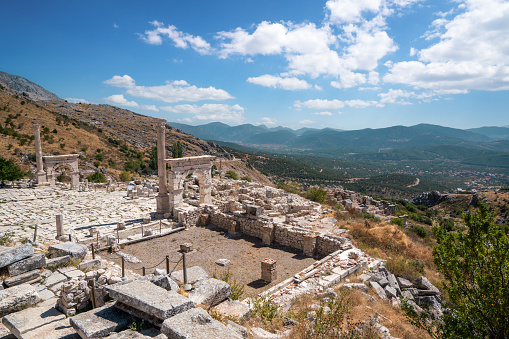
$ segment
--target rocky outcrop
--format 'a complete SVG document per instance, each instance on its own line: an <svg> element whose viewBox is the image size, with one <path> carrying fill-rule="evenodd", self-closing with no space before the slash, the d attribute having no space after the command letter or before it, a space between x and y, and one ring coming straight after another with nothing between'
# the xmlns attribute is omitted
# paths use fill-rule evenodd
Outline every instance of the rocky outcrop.
<svg viewBox="0 0 509 339"><path fill-rule="evenodd" d="M0 84L10 89L23 94L30 99L35 101L50 100L54 100L63 101L59 97L52 93L46 90L42 87L22 77L15 75L13 75L0 71Z"/></svg>
<svg viewBox="0 0 509 339"><path fill-rule="evenodd" d="M444 201L448 198L448 194L444 194L444 195L437 191L430 191L432 192L427 192L423 193L416 197L411 200L411 204L412 203L416 205L423 205L428 207L432 207Z"/></svg>

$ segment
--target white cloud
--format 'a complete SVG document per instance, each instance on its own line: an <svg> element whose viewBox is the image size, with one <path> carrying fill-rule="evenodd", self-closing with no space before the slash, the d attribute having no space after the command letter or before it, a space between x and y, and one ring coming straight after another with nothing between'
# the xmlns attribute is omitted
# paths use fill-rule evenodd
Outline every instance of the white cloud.
<svg viewBox="0 0 509 339"><path fill-rule="evenodd" d="M193 85L189 85L186 81L182 80L168 82L164 85L160 86L136 86L134 79L127 75L121 76L115 76L103 82L106 84L126 89L126 94L136 97L162 101L168 103L175 103L181 101L192 101L211 100L220 101L234 98L229 93L221 89L217 89L213 87L204 88L200 88Z"/></svg>
<svg viewBox="0 0 509 339"><path fill-rule="evenodd" d="M458 8L462 7L460 13L449 20L443 19L438 19L433 23L434 31L424 36L425 39L434 33L439 41L415 53L419 56L419 61L406 61L393 64L390 68L390 72L383 78L387 82L407 84L417 88L457 90L509 90L509 33L509 2L497 0L468 0L460 4Z"/></svg>
<svg viewBox="0 0 509 339"><path fill-rule="evenodd" d="M113 28L118 29L119 27L119 25L115 23L113 24Z"/></svg>
<svg viewBox="0 0 509 339"><path fill-rule="evenodd" d="M115 74L112 78L107 80L103 81L103 83L114 87L119 87L123 88L128 87L133 87L135 84L135 80L128 75L119 76Z"/></svg>
<svg viewBox="0 0 509 339"><path fill-rule="evenodd" d="M194 36L190 34L179 31L174 25L169 25L165 28L163 22L153 21L151 23L156 29L144 31L146 33L138 35L145 41L150 44L161 45L164 37L168 38L174 42L175 47L185 49L190 47L200 54L210 54L212 50L210 44L201 37L199 36Z"/></svg>
<svg viewBox="0 0 509 339"><path fill-rule="evenodd" d="M367 12L376 13L379 9L381 4L381 0L331 0L326 2L326 7L330 12L330 20L335 23L353 23L358 22L362 20L362 13Z"/></svg>
<svg viewBox="0 0 509 339"><path fill-rule="evenodd" d="M364 74L360 73L351 72L347 71L349 72L344 72L340 77L340 82L334 81L330 83L332 87L340 89L345 88L349 88L357 86L366 83L366 77Z"/></svg>
<svg viewBox="0 0 509 339"><path fill-rule="evenodd" d="M193 120L189 118L185 118L181 119L177 119L176 118L177 122L188 123L193 123Z"/></svg>
<svg viewBox="0 0 509 339"><path fill-rule="evenodd" d="M344 102L340 101L336 99L330 100L315 99L313 100L309 100L304 102L296 101L295 100L294 107L298 109L299 109L303 107L314 109L325 110L329 109L330 110L339 109L344 107L345 106Z"/></svg>
<svg viewBox="0 0 509 339"><path fill-rule="evenodd" d="M283 78L276 76L266 74L258 77L251 77L247 79L247 82L267 87L278 88L286 90L301 90L310 88L312 86L304 80L301 80L295 77L287 77Z"/></svg>
<svg viewBox="0 0 509 339"><path fill-rule="evenodd" d="M208 121L217 121L233 123L241 123L244 119L243 113L245 109L237 104L232 106L224 104L205 104L201 106L185 104L183 105L168 106L160 107L160 109L173 113L193 115L193 120Z"/></svg>
<svg viewBox="0 0 509 339"><path fill-rule="evenodd" d="M312 124L316 123L314 122L316 121L308 120L301 120L303 121L299 121L299 124L307 125Z"/></svg>
<svg viewBox="0 0 509 339"><path fill-rule="evenodd" d="M391 89L386 93L380 93L379 95L381 98L380 102L383 103L394 103L403 104L407 104L410 102L404 100L396 101L400 98L408 99L414 97L415 97L415 92L402 90L400 89Z"/></svg>
<svg viewBox="0 0 509 339"><path fill-rule="evenodd" d="M324 112L318 112L312 113L315 115L326 116L330 116L334 115L332 113L327 111L322 111Z"/></svg>
<svg viewBox="0 0 509 339"><path fill-rule="evenodd" d="M262 124L263 124L271 126L271 125L275 125L277 123L277 119L272 118L268 117L263 117L261 118Z"/></svg>
<svg viewBox="0 0 509 339"><path fill-rule="evenodd" d="M129 107L139 107L138 103L134 101L129 101L121 94L117 94L119 95L112 95L106 98L105 97L105 101L112 105L115 105Z"/></svg>
<svg viewBox="0 0 509 339"><path fill-rule="evenodd" d="M350 107L355 108L364 108L372 106L383 107L383 104L381 104L376 101L368 101L356 99L355 100L351 100L345 101L345 104Z"/></svg>
<svg viewBox="0 0 509 339"><path fill-rule="evenodd" d="M73 103L77 103L90 104L92 103L84 99L78 98L66 98L65 100L68 102Z"/></svg>
<svg viewBox="0 0 509 339"><path fill-rule="evenodd" d="M154 105L143 105L142 104L141 109L146 110L157 112L159 112L159 109Z"/></svg>

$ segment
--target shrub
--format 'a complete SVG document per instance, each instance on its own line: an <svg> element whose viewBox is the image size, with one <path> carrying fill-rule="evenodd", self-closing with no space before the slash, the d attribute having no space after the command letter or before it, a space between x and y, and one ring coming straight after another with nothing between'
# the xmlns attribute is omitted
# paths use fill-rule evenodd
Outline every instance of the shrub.
<svg viewBox="0 0 509 339"><path fill-rule="evenodd" d="M98 154L96 154L95 159L99 161L104 161L104 155L100 153Z"/></svg>
<svg viewBox="0 0 509 339"><path fill-rule="evenodd" d="M72 179L68 176L64 174L61 174L57 176L57 181L62 182L70 182L71 180Z"/></svg>
<svg viewBox="0 0 509 339"><path fill-rule="evenodd" d="M326 191L320 188L316 187L311 187L304 195L305 198L319 203L325 203L327 199L328 195Z"/></svg>
<svg viewBox="0 0 509 339"><path fill-rule="evenodd" d="M413 225L415 226L412 226L411 230L416 233L419 237L424 238L428 235L428 231L425 227L417 225Z"/></svg>
<svg viewBox="0 0 509 339"><path fill-rule="evenodd" d="M249 181L247 182L252 182L252 179L250 177L246 176L242 177L241 176L240 180Z"/></svg>
<svg viewBox="0 0 509 339"><path fill-rule="evenodd" d="M121 181L126 182L130 180L131 176L131 174L129 172L125 171L121 173L120 173L119 177Z"/></svg>
<svg viewBox="0 0 509 339"><path fill-rule="evenodd" d="M231 170L227 171L226 174L230 176L233 180L238 180L238 174L235 172Z"/></svg>
<svg viewBox="0 0 509 339"><path fill-rule="evenodd" d="M105 177L103 173L99 172L95 172L94 174L88 176L87 179L91 182L99 183L103 183L107 182Z"/></svg>
<svg viewBox="0 0 509 339"><path fill-rule="evenodd" d="M214 271L213 278L216 279L224 281L230 285L231 291L231 295L228 297L233 300L239 300L243 294L244 292L245 285L242 284L237 281L231 274L229 269L225 271L219 276Z"/></svg>
<svg viewBox="0 0 509 339"><path fill-rule="evenodd" d="M404 226L404 219L402 218L395 218L393 219L392 219L390 223L402 227Z"/></svg>
<svg viewBox="0 0 509 339"><path fill-rule="evenodd" d="M94 163L93 163L95 167L98 167L102 164L98 161L94 161Z"/></svg>

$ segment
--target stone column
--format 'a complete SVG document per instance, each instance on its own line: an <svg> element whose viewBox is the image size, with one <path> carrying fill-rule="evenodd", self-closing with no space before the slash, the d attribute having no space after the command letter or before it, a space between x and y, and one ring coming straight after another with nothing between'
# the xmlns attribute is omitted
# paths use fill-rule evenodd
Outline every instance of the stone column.
<svg viewBox="0 0 509 339"><path fill-rule="evenodd" d="M56 215L56 223L57 237L55 238L59 239L62 236L64 235L63 215Z"/></svg>
<svg viewBox="0 0 509 339"><path fill-rule="evenodd" d="M269 225L266 225L262 227L262 243L266 245L272 245L273 241L273 233L274 229L273 226Z"/></svg>
<svg viewBox="0 0 509 339"><path fill-rule="evenodd" d="M313 257L315 255L316 249L317 239L317 235L315 234L305 234L303 237L303 251L305 255Z"/></svg>
<svg viewBox="0 0 509 339"><path fill-rule="evenodd" d="M277 261L273 259L267 258L265 258L265 259L261 261L261 279L266 282L269 283L276 280L277 279L277 275L276 266Z"/></svg>
<svg viewBox="0 0 509 339"><path fill-rule="evenodd" d="M33 123L34 129L34 141L35 145L36 161L37 169L36 176L37 184L47 183L46 174L43 167L43 160L41 144L40 133L40 125L38 121L34 121Z"/></svg>
<svg viewBox="0 0 509 339"><path fill-rule="evenodd" d="M157 213L161 214L165 214L170 212L169 194L168 191L166 175L166 168L165 157L166 153L165 146L165 120L160 120L160 124L157 128L158 135L157 138L157 144L158 166L159 188L159 193L156 197L157 207Z"/></svg>

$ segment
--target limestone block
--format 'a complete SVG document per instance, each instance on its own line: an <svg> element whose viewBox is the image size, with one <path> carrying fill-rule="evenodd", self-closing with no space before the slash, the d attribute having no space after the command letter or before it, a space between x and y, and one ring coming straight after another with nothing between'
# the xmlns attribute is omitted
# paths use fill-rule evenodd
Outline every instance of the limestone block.
<svg viewBox="0 0 509 339"><path fill-rule="evenodd" d="M108 287L109 295L113 298L129 306L148 314L163 320L194 307L193 302L187 298L174 292L165 290L164 288L157 286L146 280L133 280L122 283L113 285Z"/></svg>
<svg viewBox="0 0 509 339"><path fill-rule="evenodd" d="M31 244L24 244L14 247L4 247L0 252L0 268L11 264L34 255L34 250Z"/></svg>
<svg viewBox="0 0 509 339"><path fill-rule="evenodd" d="M202 268L198 266L194 266L187 269L187 275L188 283L193 284L199 280L204 279L209 277L206 271ZM177 282L178 283L183 283L183 272L184 271L181 270L171 273L171 278Z"/></svg>
<svg viewBox="0 0 509 339"><path fill-rule="evenodd" d="M64 319L57 321L51 322L42 326L25 333L23 338L33 338L56 339L80 339L80 337L69 323L70 320Z"/></svg>
<svg viewBox="0 0 509 339"><path fill-rule="evenodd" d="M375 290L378 295L382 300L386 300L387 298L386 294L384 290L377 282L371 281L370 280L370 284Z"/></svg>
<svg viewBox="0 0 509 339"><path fill-rule="evenodd" d="M64 255L66 256L52 258L50 259L46 259L46 267L50 267L54 268L60 266L60 265L71 261L71 257L68 255Z"/></svg>
<svg viewBox="0 0 509 339"><path fill-rule="evenodd" d="M431 291L435 293L434 295L440 295L440 293L439 289L429 282L429 281L426 277L422 276L415 281L417 286L419 289Z"/></svg>
<svg viewBox="0 0 509 339"><path fill-rule="evenodd" d="M218 265L223 267L231 265L231 261L227 259L219 259L214 262Z"/></svg>
<svg viewBox="0 0 509 339"><path fill-rule="evenodd" d="M280 336L276 334L271 333L261 328L255 327L254 327L250 329L252 339L276 339L280 338Z"/></svg>
<svg viewBox="0 0 509 339"><path fill-rule="evenodd" d="M7 315L2 319L2 323L18 338L28 337L24 335L24 334L49 323L62 320L66 318L65 315L59 312L53 307L35 307L33 308L28 308L18 312Z"/></svg>
<svg viewBox="0 0 509 339"><path fill-rule="evenodd" d="M14 276L30 271L46 266L46 259L44 254L36 254L32 256L14 263L8 266L8 272L10 276Z"/></svg>
<svg viewBox="0 0 509 339"><path fill-rule="evenodd" d="M87 253L87 246L85 245L72 242L66 242L54 245L51 245L48 250L50 258L68 255L73 258L79 258L83 259Z"/></svg>
<svg viewBox="0 0 509 339"><path fill-rule="evenodd" d="M45 285L46 287L50 287L63 282L67 280L67 278L62 274L58 272L53 272L45 281Z"/></svg>
<svg viewBox="0 0 509 339"><path fill-rule="evenodd" d="M241 338L248 339L249 337L249 335L247 330L245 327L238 324L230 320L227 320L226 327L239 335L240 335Z"/></svg>
<svg viewBox="0 0 509 339"><path fill-rule="evenodd" d="M70 318L70 323L81 337L82 338L95 338L104 337L113 332L118 332L127 329L130 324L137 320L135 317L116 308L111 303L104 306L87 312L81 313Z"/></svg>
<svg viewBox="0 0 509 339"><path fill-rule="evenodd" d="M39 301L39 297L34 287L28 284L24 284L12 287L3 290L0 294L0 318L10 313L17 311L21 307L29 306L34 304Z"/></svg>
<svg viewBox="0 0 509 339"><path fill-rule="evenodd" d="M37 279L41 277L41 271L37 269L12 277L8 278L4 280L4 284L9 287L10 287L22 284L26 282L30 282Z"/></svg>
<svg viewBox="0 0 509 339"><path fill-rule="evenodd" d="M397 292L395 288L391 287L392 286L388 285L384 288L386 294L388 298L395 298L397 296Z"/></svg>
<svg viewBox="0 0 509 339"><path fill-rule="evenodd" d="M153 281L154 284L165 289L169 291L175 291L175 292L179 290L179 287L177 283L167 275L164 275L164 276L158 279Z"/></svg>
<svg viewBox="0 0 509 339"><path fill-rule="evenodd" d="M189 299L193 301L196 304L198 304L210 306L214 306L220 303L229 297L231 293L230 285L223 281L212 278L200 280L193 285L193 288L189 294Z"/></svg>
<svg viewBox="0 0 509 339"><path fill-rule="evenodd" d="M139 331L135 331L128 329L118 333L114 333L108 336L107 339L151 339L149 338L156 339L167 339L167 336L163 334L158 330L154 328L144 329Z"/></svg>
<svg viewBox="0 0 509 339"><path fill-rule="evenodd" d="M362 291L367 292L367 286L365 284L359 283L347 283L349 284L344 284L343 287L350 289L357 289Z"/></svg>
<svg viewBox="0 0 509 339"><path fill-rule="evenodd" d="M401 289L411 288L413 287L413 283L406 279L401 277L397 277L397 280Z"/></svg>
<svg viewBox="0 0 509 339"><path fill-rule="evenodd" d="M229 329L220 322L214 319L204 310L200 308L194 308L183 313L177 315L164 321L161 328L161 332L171 339L212 338L232 338L230 339L243 338L235 332Z"/></svg>
<svg viewBox="0 0 509 339"><path fill-rule="evenodd" d="M250 318L250 308L248 304L235 300L227 299L215 306L213 309L229 317L235 318L239 320L246 319Z"/></svg>
<svg viewBox="0 0 509 339"><path fill-rule="evenodd" d="M97 270L101 268L101 263L99 259L90 259L92 260L87 260L83 261L78 265L78 269L84 272L87 272Z"/></svg>
<svg viewBox="0 0 509 339"><path fill-rule="evenodd" d="M396 290L397 294L397 295L401 295L401 290L394 274L390 273L387 275L387 279L389 282L389 286L390 286Z"/></svg>

